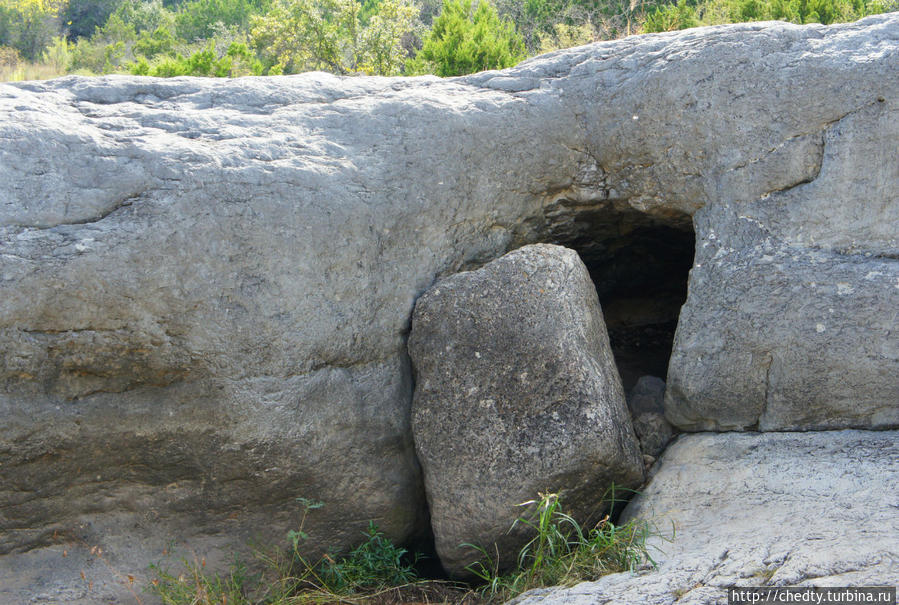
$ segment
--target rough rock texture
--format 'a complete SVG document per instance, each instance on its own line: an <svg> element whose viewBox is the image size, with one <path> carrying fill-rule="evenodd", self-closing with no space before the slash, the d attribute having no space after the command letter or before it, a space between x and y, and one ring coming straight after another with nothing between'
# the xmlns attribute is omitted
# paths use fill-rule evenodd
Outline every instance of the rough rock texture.
<svg viewBox="0 0 899 605"><path fill-rule="evenodd" d="M519 605L688 604L727 604L726 588L736 586L896 586L899 582L899 494L893 487L899 480L899 432L845 431L828 432L683 435L667 449L649 486L625 510L625 516L651 520L670 537L672 521L677 529L673 542L654 541L658 570L616 574L567 589L532 591L518 601Z"/></svg>
<svg viewBox="0 0 899 605"><path fill-rule="evenodd" d="M596 293L586 268L576 252L559 246L533 245L512 252L475 271L458 273L438 282L417 300L408 344L416 379L412 411L412 426L415 445L423 470L437 552L447 573L464 576L466 566L481 558L466 542L498 554L500 565L514 565L519 549L532 536L520 525L510 532L513 522L527 511L518 505L538 497L538 493L561 493L570 514L583 521L600 514L599 503L610 484L636 488L643 480L642 463Z"/></svg>
<svg viewBox="0 0 899 605"><path fill-rule="evenodd" d="M114 77L0 85L0 543L0 572L24 557L102 543L110 567L157 559L156 549L134 537L149 534L203 552L234 549L249 536L275 543L297 520L298 495L327 502L308 522L314 545L348 545L371 518L399 541L424 530L422 485L410 435L411 375L405 340L414 300L441 275L488 261L521 244L538 241L566 242L596 262L623 248L639 224L688 228L697 209L698 253L669 378L671 417L684 427L895 425L898 354L894 324L897 301L895 140L899 97L899 15L885 15L834 28L757 23L627 39L553 53L508 70L455 79L337 78L321 74L226 81ZM54 566L33 584L57 585ZM128 564L141 582L147 568Z"/></svg>
<svg viewBox="0 0 899 605"><path fill-rule="evenodd" d="M653 462L664 449L674 434L673 428L665 418L663 405L665 392L665 383L662 379L652 376L641 376L627 396L627 402L635 432L638 438L641 450L644 455L649 457L648 461Z"/></svg>
<svg viewBox="0 0 899 605"><path fill-rule="evenodd" d="M781 162L807 172L804 178L750 194L739 189L722 190L719 198L694 215L697 238L695 263L690 275L688 299L682 310L669 369L666 411L670 421L685 430L793 430L899 426L899 244L899 70L893 69L874 93L831 120L797 134L790 140L749 163ZM896 49L878 51L899 63Z"/></svg>
<svg viewBox="0 0 899 605"><path fill-rule="evenodd" d="M673 428L661 413L643 413L633 418L632 422L642 453L655 459L661 454L674 435Z"/></svg>

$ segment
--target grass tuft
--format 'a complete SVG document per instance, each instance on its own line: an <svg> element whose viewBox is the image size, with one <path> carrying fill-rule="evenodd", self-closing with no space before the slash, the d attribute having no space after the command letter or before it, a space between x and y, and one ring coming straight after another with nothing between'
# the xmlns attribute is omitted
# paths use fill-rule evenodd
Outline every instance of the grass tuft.
<svg viewBox="0 0 899 605"><path fill-rule="evenodd" d="M182 571L174 574L157 565L152 568L156 575L149 590L160 597L165 605L309 605L370 603L381 605L405 603L454 603L471 602L471 591L454 583L420 579L414 567L420 556L396 546L371 521L364 535L365 540L345 556L338 557L327 554L314 563L301 555L302 545L309 537L304 528L308 513L323 506L321 502L298 498L302 511L299 527L286 534L292 549L286 554L256 552L256 567L262 570L252 575L245 564L236 559L226 575L205 573L205 561L182 560Z"/></svg>
<svg viewBox="0 0 899 605"><path fill-rule="evenodd" d="M175 574L154 565L156 576L150 588L167 605L295 605L437 603L480 605L503 602L533 588L571 585L612 573L636 569L647 564L655 565L647 550L647 538L659 534L647 522L631 521L622 525L613 524L607 515L591 528L585 529L562 508L562 502L557 494L540 494L538 499L521 504L533 509L533 514L517 519L513 526L525 525L535 536L519 551L514 572L499 574L499 556L492 556L483 548L468 543L481 554L481 559L466 568L483 583L475 589L456 583L419 578L414 566L421 556L396 546L371 521L360 544L344 556L325 555L313 563L301 554L303 544L309 537L303 528L310 512L324 506L321 502L298 498L302 511L299 527L286 535L291 547L288 553L256 554L258 572L250 573L247 566L236 559L227 575L207 574L204 561L182 561L182 571ZM613 492L604 505L613 506L617 501Z"/></svg>
<svg viewBox="0 0 899 605"><path fill-rule="evenodd" d="M221 576L217 574L211 576L204 574L205 561L190 561L182 559L183 571L176 576L156 565L150 567L157 574L151 583L151 591L161 598L164 605L237 605L247 603L246 590L248 579L246 566L236 559L228 574Z"/></svg>
<svg viewBox="0 0 899 605"><path fill-rule="evenodd" d="M613 524L608 514L590 529L583 528L576 520L563 510L560 496L552 494L539 494L539 500L524 502L521 506L537 505L532 515L518 519L513 525L523 524L531 529L535 535L519 552L516 570L500 575L498 557L493 557L484 548L468 544L482 554L481 559L466 568L484 583L478 591L486 600L502 602L534 588L557 586L570 586L582 581L590 581L611 573L635 570L644 565L656 566L647 548L647 539L660 533L646 521L632 520L622 525ZM613 486L611 500L605 500L610 506L616 503Z"/></svg>

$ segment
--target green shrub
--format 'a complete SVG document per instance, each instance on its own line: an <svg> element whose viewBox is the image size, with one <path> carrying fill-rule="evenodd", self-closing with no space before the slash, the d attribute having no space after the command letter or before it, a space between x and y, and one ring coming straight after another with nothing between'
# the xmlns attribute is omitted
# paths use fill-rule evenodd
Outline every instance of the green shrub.
<svg viewBox="0 0 899 605"><path fill-rule="evenodd" d="M233 26L244 32L248 30L251 16L263 12L265 7L261 0L193 0L180 4L175 19L178 36L182 39L189 42L208 39L214 36L218 28Z"/></svg>
<svg viewBox="0 0 899 605"><path fill-rule="evenodd" d="M71 69L86 70L93 73L111 73L117 71L124 61L126 50L126 45L124 41L117 41L106 44L101 41L93 42L80 37L77 42L70 47L71 61Z"/></svg>
<svg viewBox="0 0 899 605"><path fill-rule="evenodd" d="M6 46L0 46L0 67L15 67L23 61L19 53L16 49Z"/></svg>
<svg viewBox="0 0 899 605"><path fill-rule="evenodd" d="M419 556L411 557L406 549L396 547L377 528L374 522L370 522L366 535L366 541L354 549L345 557L336 560L328 556L321 565L320 577L325 588L335 594L352 594L404 585L420 580L413 566Z"/></svg>
<svg viewBox="0 0 899 605"><path fill-rule="evenodd" d="M42 63L52 67L57 73L64 74L70 66L72 61L69 44L65 37L57 36L44 52L42 56Z"/></svg>
<svg viewBox="0 0 899 605"><path fill-rule="evenodd" d="M0 0L0 46L7 46L16 49L25 60L32 61L37 61L57 33L59 21L57 4L48 0Z"/></svg>
<svg viewBox="0 0 899 605"><path fill-rule="evenodd" d="M78 38L76 42L69 45L70 63L70 68L77 70L81 69L96 73L110 73L124 69L130 56L130 50L137 39L137 34L132 24L125 22L118 14L113 14L102 28L97 28L90 39Z"/></svg>
<svg viewBox="0 0 899 605"><path fill-rule="evenodd" d="M163 29L171 32L175 32L175 16L173 12L165 8L160 0L124 0L112 14L122 22L131 25L138 35Z"/></svg>
<svg viewBox="0 0 899 605"><path fill-rule="evenodd" d="M402 39L418 29L417 18L419 10L410 0L382 0L364 7L356 0L277 0L267 14L254 17L251 35L253 44L270 68L270 73L294 73L313 70L323 70L338 74L363 73L373 75L398 75L406 57ZM366 14L363 22L363 10L371 11Z"/></svg>
<svg viewBox="0 0 899 605"><path fill-rule="evenodd" d="M121 0L68 0L62 12L62 18L67 26L69 40L74 40L79 37L90 37L96 29L103 27L109 18L118 7Z"/></svg>
<svg viewBox="0 0 899 605"><path fill-rule="evenodd" d="M578 27L571 26L560 23L554 26L552 34L539 33L540 52L545 53L560 49L569 48L590 43L594 41L594 32L591 23L585 23Z"/></svg>
<svg viewBox="0 0 899 605"><path fill-rule="evenodd" d="M141 35L135 43L132 51L150 60L158 55L170 53L174 51L176 44L176 40L167 28L161 27L151 33L145 32Z"/></svg>
<svg viewBox="0 0 899 605"><path fill-rule="evenodd" d="M677 4L665 5L649 15L644 23L643 30L647 33L654 33L680 30L699 26L700 24L695 8L687 3L687 0L678 0ZM745 0L748 2L755 2L759 0Z"/></svg>
<svg viewBox="0 0 899 605"><path fill-rule="evenodd" d="M260 75L263 67L244 43L232 42L225 53L219 57L216 51L214 41L209 41L206 47L186 57L179 54L173 57L165 56L152 63L140 56L137 61L129 66L129 71L134 75L159 77L194 76L215 77L235 77L245 75Z"/></svg>
<svg viewBox="0 0 899 605"><path fill-rule="evenodd" d="M511 22L500 19L495 8L486 0L481 0L474 10L471 0L445 0L441 14L433 21L433 27L424 40L422 47L406 73L434 73L442 77L462 75L492 69L500 69L512 66L525 58L525 43Z"/></svg>

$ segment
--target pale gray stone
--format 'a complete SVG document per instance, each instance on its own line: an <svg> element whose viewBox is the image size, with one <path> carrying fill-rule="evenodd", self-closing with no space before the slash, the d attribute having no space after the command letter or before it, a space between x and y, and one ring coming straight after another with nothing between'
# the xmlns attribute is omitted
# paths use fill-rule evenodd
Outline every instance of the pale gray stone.
<svg viewBox="0 0 899 605"><path fill-rule="evenodd" d="M648 487L624 510L624 517L650 521L669 540L653 539L649 546L659 568L614 574L567 589L556 588L530 592L515 602L519 605L727 604L726 588L738 586L894 586L899 582L899 495L893 487L899 480L899 432L845 430L832 432L712 434L683 435L666 450Z"/></svg>
<svg viewBox="0 0 899 605"><path fill-rule="evenodd" d="M814 163L809 175L789 186L777 186L757 197L742 198L737 192L727 192L693 216L697 232L696 259L690 275L689 296L681 313L668 375L665 413L671 422L684 430L883 428L899 426L899 339L897 335L899 300L899 158L895 141L899 140L899 71L894 70L882 80L883 90L802 136L815 142L816 152L805 158Z"/></svg>
<svg viewBox="0 0 899 605"><path fill-rule="evenodd" d="M438 282L420 297L414 311L409 344L416 380L412 411L412 427L416 449L422 465L437 552L447 573L464 577L467 567L482 557L466 543L484 548L505 568L515 564L519 550L532 536L526 525L513 523L533 510L519 504L538 498L538 493L559 493L571 515L584 522L601 514L601 496L612 486L636 488L643 480L642 462L593 283L577 253L559 246L533 245L512 252L475 271L458 273Z"/></svg>
<svg viewBox="0 0 899 605"><path fill-rule="evenodd" d="M757 23L632 38L551 53L510 70L454 79L337 78L325 74L234 80L69 77L47 82L0 84L0 470L0 551L5 567L26 551L75 544L106 545L110 566L134 569L158 557L132 536L144 531L196 551L242 549L248 536L276 544L298 522L296 496L326 501L309 519L312 549L353 544L371 518L400 542L425 532L424 495L410 432L411 374L405 342L414 301L436 278L485 263L520 245L540 241L568 244L597 264L641 221L689 229L696 210L698 255L669 373L669 418L685 428L892 426L897 422L896 284L896 119L899 88L899 16L894 13L834 27Z"/></svg>

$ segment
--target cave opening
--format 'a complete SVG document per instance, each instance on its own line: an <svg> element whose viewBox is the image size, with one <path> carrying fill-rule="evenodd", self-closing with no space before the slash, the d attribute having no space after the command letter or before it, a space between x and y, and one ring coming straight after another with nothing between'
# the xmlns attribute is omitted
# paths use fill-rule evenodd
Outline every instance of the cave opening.
<svg viewBox="0 0 899 605"><path fill-rule="evenodd" d="M633 208L626 200L572 200L560 198L545 207L542 216L535 217L512 241L511 249L535 242L553 243L575 250L586 265L598 294L612 350L625 393L630 393L641 376L655 376L667 382L668 365L681 308L686 301L689 272L694 263L695 237L692 217L685 213L650 214ZM430 531L408 547L410 552L424 553L424 557L414 560L415 570L423 578L452 582L437 556L434 534ZM615 524L634 492L620 494L607 512ZM493 259L478 257L463 269L475 269ZM465 592L469 587L457 584ZM474 580L470 587L481 585Z"/></svg>
<svg viewBox="0 0 899 605"><path fill-rule="evenodd" d="M627 204L609 202L569 213L562 230L556 229L555 242L578 251L587 268L596 287L610 339L610 343L626 394L630 391L641 376L648 375L667 380L667 370L680 310L686 300L688 275L694 259L695 236L691 218L687 215L655 216L635 210Z"/></svg>

